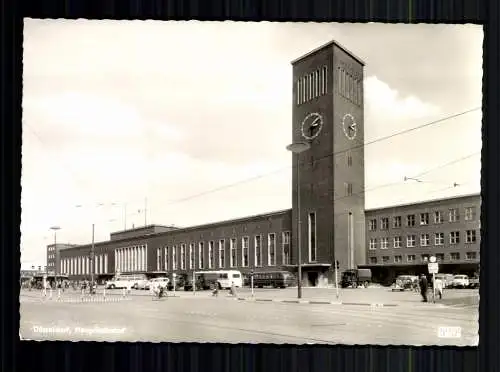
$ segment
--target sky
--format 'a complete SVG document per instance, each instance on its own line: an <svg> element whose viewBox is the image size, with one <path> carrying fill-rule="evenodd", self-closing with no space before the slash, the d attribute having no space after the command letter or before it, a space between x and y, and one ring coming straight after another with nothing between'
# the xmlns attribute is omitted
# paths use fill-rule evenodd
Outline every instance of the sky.
<svg viewBox="0 0 500 372"><path fill-rule="evenodd" d="M110 232L152 223L181 226L189 226L291 208L292 155L284 149L291 142L292 88L292 60L333 39L365 61L365 187L366 209L480 192L482 52L483 28L475 25L424 25L285 23L50 20L24 19L21 261L23 267L45 264L46 245L54 242L53 226L58 226L57 243L85 244L91 241L93 223L96 241L108 240ZM403 134L398 133L432 122L437 123ZM418 181L403 181L414 176Z"/></svg>

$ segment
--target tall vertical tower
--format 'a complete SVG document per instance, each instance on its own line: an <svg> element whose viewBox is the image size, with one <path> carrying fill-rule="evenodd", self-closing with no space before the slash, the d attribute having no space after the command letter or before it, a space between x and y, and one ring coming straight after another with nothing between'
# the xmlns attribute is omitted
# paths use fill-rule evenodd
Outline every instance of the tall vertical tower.
<svg viewBox="0 0 500 372"><path fill-rule="evenodd" d="M299 207L300 211L302 271L305 285L323 285L334 271L335 261L339 262L341 271L365 264L364 213L364 142L363 75L364 63L337 43L332 41L292 62L293 70L293 103L292 118L293 142L308 142L311 148L298 155L293 154L292 217L293 221L292 240L293 263L297 265L298 227ZM300 181L300 206L298 195Z"/></svg>

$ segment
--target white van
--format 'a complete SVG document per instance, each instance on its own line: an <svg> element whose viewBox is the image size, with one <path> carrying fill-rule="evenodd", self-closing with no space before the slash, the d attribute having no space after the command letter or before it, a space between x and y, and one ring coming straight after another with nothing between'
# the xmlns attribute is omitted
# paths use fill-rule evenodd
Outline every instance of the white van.
<svg viewBox="0 0 500 372"><path fill-rule="evenodd" d="M107 289L132 288L138 288L140 283L143 281L147 281L147 277L143 274L121 274L123 275L116 276L110 281L106 282L105 286Z"/></svg>

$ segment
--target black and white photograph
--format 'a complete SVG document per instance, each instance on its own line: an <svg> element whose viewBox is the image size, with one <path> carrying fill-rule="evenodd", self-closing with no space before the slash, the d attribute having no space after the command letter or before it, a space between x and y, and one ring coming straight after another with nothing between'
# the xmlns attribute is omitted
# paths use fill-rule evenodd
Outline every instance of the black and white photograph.
<svg viewBox="0 0 500 372"><path fill-rule="evenodd" d="M477 25L154 21L24 19L23 36L22 161L20 304L20 340L307 344L436 345L477 346L478 339L481 215L482 27Z"/></svg>

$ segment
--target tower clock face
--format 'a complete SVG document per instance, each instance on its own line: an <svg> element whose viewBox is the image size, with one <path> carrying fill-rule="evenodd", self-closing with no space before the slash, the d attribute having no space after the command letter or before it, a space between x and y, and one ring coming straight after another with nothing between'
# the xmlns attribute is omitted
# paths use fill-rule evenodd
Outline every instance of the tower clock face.
<svg viewBox="0 0 500 372"><path fill-rule="evenodd" d="M354 116L348 113L343 116L342 123L343 130L345 135L349 140L353 140L356 138L357 132L357 124L355 120Z"/></svg>
<svg viewBox="0 0 500 372"><path fill-rule="evenodd" d="M310 113L304 118L302 122L301 127L302 136L306 139L311 140L317 137L320 133L322 129L324 122L322 115L318 113Z"/></svg>

